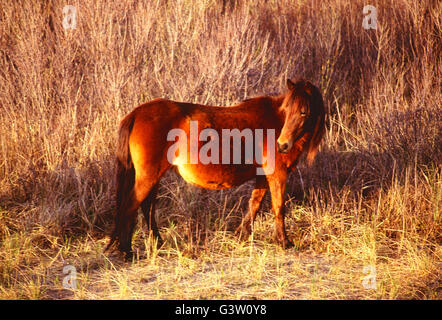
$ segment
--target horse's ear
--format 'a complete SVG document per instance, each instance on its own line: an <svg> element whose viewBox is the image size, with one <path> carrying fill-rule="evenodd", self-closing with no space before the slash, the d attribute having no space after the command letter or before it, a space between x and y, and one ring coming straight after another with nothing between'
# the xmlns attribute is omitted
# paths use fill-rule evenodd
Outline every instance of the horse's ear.
<svg viewBox="0 0 442 320"><path fill-rule="evenodd" d="M287 79L287 85L288 89L292 91L294 89L295 85L290 79Z"/></svg>
<svg viewBox="0 0 442 320"><path fill-rule="evenodd" d="M305 86L305 90L307 94L311 96L312 95L314 86L310 81L306 81Z"/></svg>

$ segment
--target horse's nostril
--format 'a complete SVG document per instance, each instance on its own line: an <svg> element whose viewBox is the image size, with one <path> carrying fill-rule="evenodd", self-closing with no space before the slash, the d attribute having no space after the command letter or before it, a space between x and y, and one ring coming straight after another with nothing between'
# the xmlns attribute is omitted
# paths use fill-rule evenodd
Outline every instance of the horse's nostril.
<svg viewBox="0 0 442 320"><path fill-rule="evenodd" d="M287 151L288 147L288 143L279 144L278 142L278 149L280 150L277 150L281 153L283 153Z"/></svg>

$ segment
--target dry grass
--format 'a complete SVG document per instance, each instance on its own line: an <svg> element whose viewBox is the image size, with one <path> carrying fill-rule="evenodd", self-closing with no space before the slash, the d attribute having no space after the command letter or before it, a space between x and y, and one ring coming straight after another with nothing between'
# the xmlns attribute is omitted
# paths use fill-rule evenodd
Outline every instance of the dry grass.
<svg viewBox="0 0 442 320"><path fill-rule="evenodd" d="M138 1L72 1L78 14L76 30L63 29L62 1L3 0L0 10L0 298L7 299L252 299L441 299L441 149L442 9L439 1L372 1L378 10L377 30L363 30L363 1L242 1L240 5L223 7L221 1L156 0ZM119 256L102 254L114 209L113 160L118 120L137 104L157 97L226 106L253 95L283 91L286 77L303 76L320 86L329 109L325 140L313 167L298 166L288 182L288 232L297 247L285 252L273 244L273 219L267 198L251 241L240 242L231 234L245 210L251 184L227 191L205 191L188 185L172 173L163 179L157 213L165 244L161 250L152 249L151 240L140 227L133 238L137 254L134 263L124 263ZM74 265L78 273L78 290L63 290L63 265ZM364 266L376 266L376 290L363 288Z"/></svg>

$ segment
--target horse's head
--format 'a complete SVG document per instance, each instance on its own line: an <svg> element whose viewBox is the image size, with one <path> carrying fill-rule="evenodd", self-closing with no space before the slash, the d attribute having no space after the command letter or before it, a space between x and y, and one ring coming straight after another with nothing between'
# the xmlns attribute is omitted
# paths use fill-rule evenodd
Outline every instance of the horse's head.
<svg viewBox="0 0 442 320"><path fill-rule="evenodd" d="M324 131L324 124L325 112L322 97L318 89L310 81L300 80L293 82L289 79L287 81L288 91L281 105L280 110L284 117L284 123L280 134L277 140L277 144L278 152L283 153L288 153L291 149L296 141L308 133L308 160L310 164L315 156Z"/></svg>

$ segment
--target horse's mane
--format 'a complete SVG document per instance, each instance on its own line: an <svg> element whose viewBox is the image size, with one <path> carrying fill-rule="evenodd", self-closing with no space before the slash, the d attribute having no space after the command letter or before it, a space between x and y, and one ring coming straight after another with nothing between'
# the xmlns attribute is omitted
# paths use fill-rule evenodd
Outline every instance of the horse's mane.
<svg viewBox="0 0 442 320"><path fill-rule="evenodd" d="M272 99L281 97L286 95L286 93L281 93L283 94L276 92L269 92L271 93L256 96L245 99L240 102L247 102L258 99L263 98L270 98Z"/></svg>

